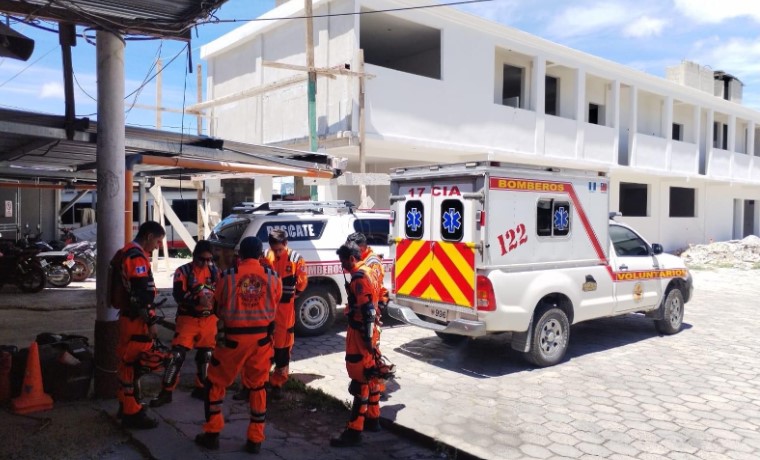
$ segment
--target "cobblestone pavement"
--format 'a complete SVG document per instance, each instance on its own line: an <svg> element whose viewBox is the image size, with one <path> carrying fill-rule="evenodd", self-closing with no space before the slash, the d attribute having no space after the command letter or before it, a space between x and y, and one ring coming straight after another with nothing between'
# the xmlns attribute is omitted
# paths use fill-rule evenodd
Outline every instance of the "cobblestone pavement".
<svg viewBox="0 0 760 460"><path fill-rule="evenodd" d="M389 385L388 401L382 403L383 417L475 456L497 459L526 458L695 459L760 459L760 344L753 331L760 327L757 302L760 292L760 272L723 269L712 271L694 271L695 295L686 306L684 330L673 336L658 336L651 321L636 314L578 324L572 327L570 349L565 363L541 370L530 367L499 335L453 347L442 343L432 332L388 321L382 335L382 350L398 367L398 379ZM321 337L297 339L291 371L312 374L317 378L309 384L345 401L349 398L343 359L344 321L339 321L332 333Z"/></svg>

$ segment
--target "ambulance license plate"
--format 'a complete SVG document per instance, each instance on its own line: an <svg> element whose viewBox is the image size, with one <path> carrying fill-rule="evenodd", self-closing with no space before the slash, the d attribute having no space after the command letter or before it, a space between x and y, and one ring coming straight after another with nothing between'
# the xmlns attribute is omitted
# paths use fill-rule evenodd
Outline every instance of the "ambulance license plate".
<svg viewBox="0 0 760 460"><path fill-rule="evenodd" d="M440 308L431 307L430 309L431 315L434 319L442 321L448 321L448 310Z"/></svg>

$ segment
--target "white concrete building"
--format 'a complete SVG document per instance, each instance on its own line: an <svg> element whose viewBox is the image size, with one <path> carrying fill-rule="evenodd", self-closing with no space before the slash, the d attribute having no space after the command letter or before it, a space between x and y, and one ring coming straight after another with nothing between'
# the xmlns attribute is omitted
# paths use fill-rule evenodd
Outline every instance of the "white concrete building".
<svg viewBox="0 0 760 460"><path fill-rule="evenodd" d="M386 173L391 167L428 162L450 162L489 158L500 161L608 170L611 178L610 209L623 212L621 220L637 227L651 241L659 241L669 251L697 243L738 238L760 232L760 211L755 211L755 200L760 198L760 112L740 105L741 83L729 76L687 62L668 70L668 79L659 78L448 7L354 15L349 13L405 7L430 3L411 0L314 0L314 15L331 15L314 19L315 66L357 69L359 49L364 50L365 72L374 76L366 81L366 144L367 172ZM202 57L208 61L207 110L212 135L242 141L308 148L306 73L269 66L270 62L305 66L305 20L297 19L250 22L202 48ZM358 172L359 78L340 75L318 79L317 106L319 145L331 154L350 158L350 169ZM303 16L303 0L282 3L264 16L275 18ZM358 200L357 188L332 185L323 187L323 196ZM368 190L377 207L387 207L389 187L380 185ZM284 80L301 78L299 83L263 92L254 90Z"/></svg>

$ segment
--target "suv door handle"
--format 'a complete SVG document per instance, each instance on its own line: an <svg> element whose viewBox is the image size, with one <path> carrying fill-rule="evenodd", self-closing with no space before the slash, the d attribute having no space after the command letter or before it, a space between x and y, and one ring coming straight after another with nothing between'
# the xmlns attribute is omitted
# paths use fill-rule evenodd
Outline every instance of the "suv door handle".
<svg viewBox="0 0 760 460"><path fill-rule="evenodd" d="M622 265L620 265L619 268L621 270L628 270L628 266L624 264Z"/></svg>

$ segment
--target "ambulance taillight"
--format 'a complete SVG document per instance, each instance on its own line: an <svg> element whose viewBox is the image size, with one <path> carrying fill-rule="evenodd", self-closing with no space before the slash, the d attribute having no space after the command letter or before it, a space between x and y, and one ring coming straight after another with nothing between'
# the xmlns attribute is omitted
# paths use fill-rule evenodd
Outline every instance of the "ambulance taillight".
<svg viewBox="0 0 760 460"><path fill-rule="evenodd" d="M476 281L476 307L478 311L496 311L496 301L493 286L490 280L485 275L478 275Z"/></svg>
<svg viewBox="0 0 760 460"><path fill-rule="evenodd" d="M486 211L482 210L476 212L476 217L477 229L479 230L485 226L486 224Z"/></svg>

